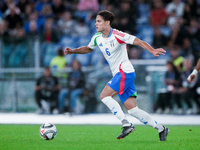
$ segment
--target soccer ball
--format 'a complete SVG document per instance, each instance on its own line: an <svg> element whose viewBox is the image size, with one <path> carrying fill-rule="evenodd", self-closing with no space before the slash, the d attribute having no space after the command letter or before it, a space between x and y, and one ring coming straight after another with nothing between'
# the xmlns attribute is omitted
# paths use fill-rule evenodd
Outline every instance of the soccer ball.
<svg viewBox="0 0 200 150"><path fill-rule="evenodd" d="M57 131L56 126L51 123L46 123L42 125L41 126L39 132L41 137L46 140L51 140L55 138L57 134Z"/></svg>

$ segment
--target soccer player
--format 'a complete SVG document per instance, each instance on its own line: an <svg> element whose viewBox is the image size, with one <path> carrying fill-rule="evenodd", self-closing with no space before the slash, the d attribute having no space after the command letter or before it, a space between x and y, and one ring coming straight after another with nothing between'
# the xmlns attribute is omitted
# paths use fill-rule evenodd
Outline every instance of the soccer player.
<svg viewBox="0 0 200 150"><path fill-rule="evenodd" d="M132 35L119 31L115 29L111 28L111 24L113 21L115 16L112 12L105 10L101 10L97 15L96 20L96 24L95 22L97 32L92 38L88 46L85 46L73 49L66 47L64 51L65 55L72 54L78 54L91 53L98 45L105 58L108 62L112 72L113 77L107 84L100 95L100 98L102 101L121 122L123 126L123 129L121 133L116 139L120 139L126 137L127 135L135 130L135 128L132 123L129 122L117 101L113 99L114 95L118 94L120 99L122 103L128 111L128 113L136 118L143 123L157 129L159 133L160 141L166 141L166 139L169 129L154 121L148 113L138 108L136 102L137 93L135 87L134 83L135 75L135 71L132 65L127 56L126 44L131 44L140 46L147 50L151 53L156 57L160 55L164 55L166 51L161 48L156 49L152 48L149 44L139 39Z"/></svg>
<svg viewBox="0 0 200 150"><path fill-rule="evenodd" d="M200 57L195 68L192 73L188 76L187 80L191 83L192 83L194 79L197 75L200 69Z"/></svg>

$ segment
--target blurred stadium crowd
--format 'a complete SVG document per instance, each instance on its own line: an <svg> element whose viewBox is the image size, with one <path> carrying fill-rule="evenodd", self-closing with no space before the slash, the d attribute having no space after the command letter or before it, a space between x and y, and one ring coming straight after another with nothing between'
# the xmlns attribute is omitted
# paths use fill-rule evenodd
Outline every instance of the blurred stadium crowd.
<svg viewBox="0 0 200 150"><path fill-rule="evenodd" d="M50 61L56 56L58 49L68 47L74 48L88 44L91 38L96 32L95 21L96 15L98 11L106 9L114 13L116 17L111 27L134 35L140 39L146 41L155 48L163 47L167 52L166 55L156 58L148 52L138 47L128 45L127 50L130 59L165 59L172 62L172 67L170 63L166 64L168 69L168 75L164 83L175 86L167 92L170 93L178 93L180 96L187 92L182 89L180 82L184 82L189 72L190 72L200 57L200 0L0 0L0 38L4 44L2 50L2 68L25 67L29 67L26 63L28 54L27 49L32 46L22 42L31 39L39 38L40 44L41 67L45 67L50 65ZM66 56L67 65L70 66L75 58L83 65L81 66L94 66L100 63L106 63L100 51L94 51L90 54L81 55L72 55ZM156 105L155 111L162 108L167 112L169 108L165 110L165 106L159 106L160 101ZM176 74L172 80L182 79L180 81L172 81L170 74L173 70ZM187 100L189 109L188 114L191 114L192 106ZM13 41L19 41L20 44L12 46ZM198 100L197 103L200 108L200 103ZM178 101L177 105L181 107L181 105ZM173 64L177 68L174 69ZM167 105L166 106L170 105L170 101ZM178 71L178 74L174 70ZM193 93L189 95L195 95ZM167 96L171 96L169 93ZM159 96L162 97L161 93Z"/></svg>
<svg viewBox="0 0 200 150"><path fill-rule="evenodd" d="M96 31L95 22L96 13L100 10L106 9L111 11L116 15L116 19L112 25L112 27L137 36L139 38L149 43L155 47L164 47L167 51L167 55L160 59L170 59L170 49L176 45L180 55L184 57L194 57L194 64L199 57L200 45L200 0L0 0L0 37L17 37L21 38L27 35L32 36L39 35L42 42L59 44L57 46L62 46L63 47L68 46L73 48L87 44L92 36ZM154 57L147 52L140 50L136 47L132 46L128 46L128 51L130 59L150 59ZM89 61L81 61L83 65L92 65L96 62L91 63L91 60ZM48 66L49 61L41 63L44 66ZM92 59L89 55L86 59ZM68 64L71 63L69 58Z"/></svg>

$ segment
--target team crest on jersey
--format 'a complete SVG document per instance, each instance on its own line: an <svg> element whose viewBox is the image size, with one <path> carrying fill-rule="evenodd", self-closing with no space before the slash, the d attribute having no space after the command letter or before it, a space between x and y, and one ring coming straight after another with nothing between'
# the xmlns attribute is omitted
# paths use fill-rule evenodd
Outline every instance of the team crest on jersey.
<svg viewBox="0 0 200 150"><path fill-rule="evenodd" d="M114 40L111 40L110 43L111 47L114 47Z"/></svg>

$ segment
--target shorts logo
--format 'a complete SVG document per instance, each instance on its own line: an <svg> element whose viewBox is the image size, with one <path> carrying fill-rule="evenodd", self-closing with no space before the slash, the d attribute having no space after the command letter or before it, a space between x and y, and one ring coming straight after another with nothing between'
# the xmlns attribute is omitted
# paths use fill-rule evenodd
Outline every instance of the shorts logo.
<svg viewBox="0 0 200 150"><path fill-rule="evenodd" d="M111 81L107 82L110 84L113 82Z"/></svg>

